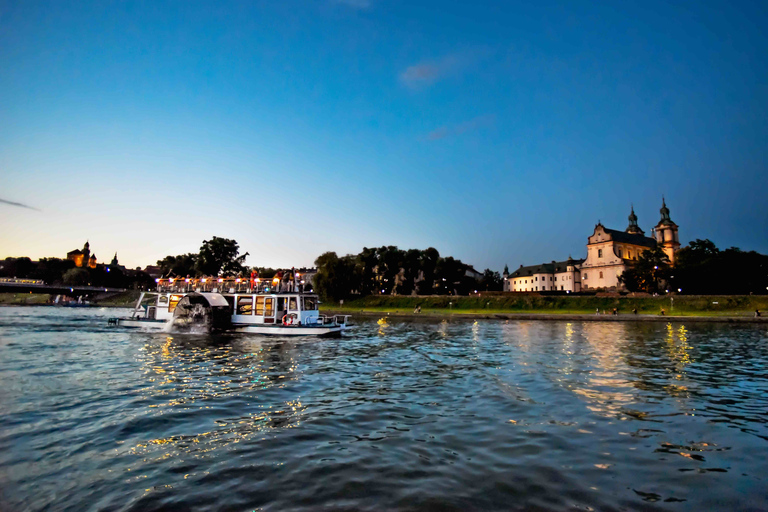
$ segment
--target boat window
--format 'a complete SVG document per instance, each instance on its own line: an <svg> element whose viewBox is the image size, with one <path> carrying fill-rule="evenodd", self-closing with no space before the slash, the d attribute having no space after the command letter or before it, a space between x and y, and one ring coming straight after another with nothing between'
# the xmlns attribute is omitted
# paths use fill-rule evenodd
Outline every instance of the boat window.
<svg viewBox="0 0 768 512"><path fill-rule="evenodd" d="M181 299L183 295L172 295L170 296L169 309L169 313L173 312L174 311L176 306Z"/></svg>
<svg viewBox="0 0 768 512"><path fill-rule="evenodd" d="M260 316L264 314L264 309L265 297L263 296L257 296L256 299L255 314Z"/></svg>
<svg viewBox="0 0 768 512"><path fill-rule="evenodd" d="M316 310L318 309L317 298L313 297L304 297L303 300L303 308L301 309L309 311Z"/></svg>
<svg viewBox="0 0 768 512"><path fill-rule="evenodd" d="M250 296L242 296L238 297L237 306L237 314L242 315L252 315L252 310L253 298Z"/></svg>
<svg viewBox="0 0 768 512"><path fill-rule="evenodd" d="M168 304L168 297L163 295L159 296L158 297L158 304L164 306Z"/></svg>
<svg viewBox="0 0 768 512"><path fill-rule="evenodd" d="M270 317L274 316L275 313L274 308L274 298L266 298L264 305L264 315Z"/></svg>
<svg viewBox="0 0 768 512"><path fill-rule="evenodd" d="M290 297L289 300L289 305L288 309L293 311L298 310L297 299L296 297Z"/></svg>
<svg viewBox="0 0 768 512"><path fill-rule="evenodd" d="M280 311L285 311L285 298L281 297L278 298L277 306L277 310Z"/></svg>

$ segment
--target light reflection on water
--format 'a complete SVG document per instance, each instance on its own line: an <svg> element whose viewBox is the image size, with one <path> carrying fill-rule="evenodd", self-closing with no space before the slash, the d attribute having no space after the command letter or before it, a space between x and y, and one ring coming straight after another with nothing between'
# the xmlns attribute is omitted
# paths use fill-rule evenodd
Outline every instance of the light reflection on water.
<svg viewBox="0 0 768 512"><path fill-rule="evenodd" d="M105 327L110 311L41 308L1 308L0 325L0 510L108 510L223 509L230 510L363 509L594 509L767 509L765 459L768 452L768 335L762 327L669 323L497 321L363 321L341 339L275 339L258 337L131 333Z"/></svg>

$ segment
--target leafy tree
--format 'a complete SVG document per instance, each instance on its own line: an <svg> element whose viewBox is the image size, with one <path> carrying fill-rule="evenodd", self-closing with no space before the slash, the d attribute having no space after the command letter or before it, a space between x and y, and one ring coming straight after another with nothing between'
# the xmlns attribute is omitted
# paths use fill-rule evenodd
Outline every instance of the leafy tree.
<svg viewBox="0 0 768 512"><path fill-rule="evenodd" d="M430 247L423 251L420 260L420 267L422 278L417 285L418 294L423 295L427 295L435 293L435 276L438 263L440 259L440 254L435 248Z"/></svg>
<svg viewBox="0 0 768 512"><path fill-rule="evenodd" d="M88 285L90 282L90 274L87 268L72 268L64 273L62 280L63 280L64 284L71 285Z"/></svg>
<svg viewBox="0 0 768 512"><path fill-rule="evenodd" d="M489 269L485 269L484 273L479 286L486 291L502 291L503 287L503 283L501 275L497 272Z"/></svg>
<svg viewBox="0 0 768 512"><path fill-rule="evenodd" d="M197 272L196 270L196 266L198 255L191 253L174 256L167 256L161 260L157 260L157 265L161 268L163 275L190 276L195 276Z"/></svg>
<svg viewBox="0 0 768 512"><path fill-rule="evenodd" d="M0 263L0 276L6 277L29 278L31 273L35 270L35 265L29 257L21 257L17 258L9 257Z"/></svg>
<svg viewBox="0 0 768 512"><path fill-rule="evenodd" d="M397 293L403 295L409 295L415 291L416 282L419 278L420 262L422 251L415 249L408 249L403 255L403 260L402 264L403 268L402 273L402 279L400 279L397 288Z"/></svg>
<svg viewBox="0 0 768 512"><path fill-rule="evenodd" d="M768 282L768 256L752 251L746 252L734 247L721 251L710 240L695 240L677 252L673 287L681 289L684 293L695 294L732 294L765 293ZM735 269L742 278L734 280Z"/></svg>
<svg viewBox="0 0 768 512"><path fill-rule="evenodd" d="M625 271L619 278L619 279L629 291L642 291L650 293L661 291L670 280L671 270L669 259L661 247L646 250L638 257L633 266Z"/></svg>
<svg viewBox="0 0 768 512"><path fill-rule="evenodd" d="M355 263L356 257L349 255L339 258L335 252L325 252L314 261L318 271L314 279L314 289L322 298L336 302L350 296L354 285L355 269Z"/></svg>
<svg viewBox="0 0 768 512"><path fill-rule="evenodd" d="M247 270L243 264L245 259L250 253L239 255L239 244L234 240L214 236L211 240L204 241L200 249L195 265L197 271L203 275L218 276L218 275L231 276L243 273Z"/></svg>
<svg viewBox="0 0 768 512"><path fill-rule="evenodd" d="M43 280L46 284L62 283L64 274L70 269L75 268L75 262L69 259L51 258L41 258L37 263L36 269L29 274L31 278Z"/></svg>

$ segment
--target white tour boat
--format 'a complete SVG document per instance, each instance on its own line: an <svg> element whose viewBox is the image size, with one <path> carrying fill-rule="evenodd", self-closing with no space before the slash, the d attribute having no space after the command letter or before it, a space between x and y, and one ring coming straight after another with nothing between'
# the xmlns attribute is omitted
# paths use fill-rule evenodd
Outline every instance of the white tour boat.
<svg viewBox="0 0 768 512"><path fill-rule="evenodd" d="M317 294L304 292L301 286L291 283L268 282L264 285L244 279L235 280L215 279L159 279L157 292L142 292L130 316L126 318L111 318L108 323L116 326L157 330L170 329L178 331L200 331L215 330L257 334L288 336L327 336L340 335L345 329L349 315L322 315L319 311L319 300Z"/></svg>

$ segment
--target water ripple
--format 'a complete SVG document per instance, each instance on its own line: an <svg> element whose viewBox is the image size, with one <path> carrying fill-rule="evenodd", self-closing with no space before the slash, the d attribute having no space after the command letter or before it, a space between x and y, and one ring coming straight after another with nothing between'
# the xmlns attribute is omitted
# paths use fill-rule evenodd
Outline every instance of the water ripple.
<svg viewBox="0 0 768 512"><path fill-rule="evenodd" d="M768 448L768 333L758 327L727 325L516 321L362 321L341 339L292 339L123 332L105 326L114 310L10 307L0 312L0 510L314 510L321 508L348 510L621 510L768 509L764 466Z"/></svg>

